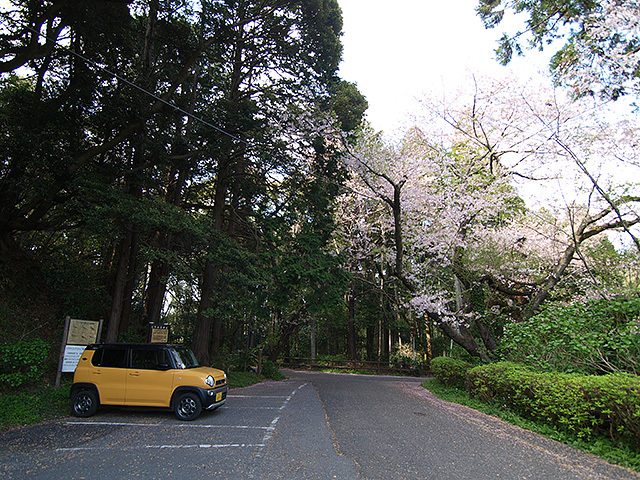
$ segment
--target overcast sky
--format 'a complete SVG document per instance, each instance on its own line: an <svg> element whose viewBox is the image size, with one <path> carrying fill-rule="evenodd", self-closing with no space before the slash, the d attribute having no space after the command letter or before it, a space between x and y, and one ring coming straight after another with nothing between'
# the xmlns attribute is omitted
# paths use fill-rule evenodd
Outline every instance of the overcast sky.
<svg viewBox="0 0 640 480"><path fill-rule="evenodd" d="M500 65L495 60L494 49L503 29L486 30L475 12L476 0L338 0L343 12L344 52L339 75L344 79L356 83L369 102L368 119L376 130L383 130L388 134L403 127L415 103L415 99L425 92L443 92L466 79L472 74L500 76L515 71L527 79L541 70L547 71L548 54L529 53L526 58L515 59L507 68Z"/></svg>

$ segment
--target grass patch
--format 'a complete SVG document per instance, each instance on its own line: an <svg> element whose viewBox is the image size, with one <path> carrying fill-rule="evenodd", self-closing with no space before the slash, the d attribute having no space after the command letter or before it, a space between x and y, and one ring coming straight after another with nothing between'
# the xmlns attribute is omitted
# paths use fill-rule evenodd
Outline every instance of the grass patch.
<svg viewBox="0 0 640 480"><path fill-rule="evenodd" d="M70 414L70 384L58 388L52 387L46 387L34 390L26 390L15 393L3 392L0 398L0 429L4 430L14 426L32 424L66 416Z"/></svg>
<svg viewBox="0 0 640 480"><path fill-rule="evenodd" d="M509 423L534 432L546 437L572 446L600 457L609 462L640 472L640 453L627 446L614 444L610 439L600 437L587 442L567 433L559 431L550 425L525 418L500 405L493 403L485 403L469 397L466 391L443 385L438 379L428 379L421 385L442 400L467 406L483 413L497 417Z"/></svg>
<svg viewBox="0 0 640 480"><path fill-rule="evenodd" d="M228 384L230 389L246 387L260 382L263 378L253 372L232 372L227 375Z"/></svg>
<svg viewBox="0 0 640 480"><path fill-rule="evenodd" d="M326 373L350 374L367 375L376 375L376 373L374 372L361 370L351 369L334 368L326 367L319 368L313 369L313 371L320 371Z"/></svg>

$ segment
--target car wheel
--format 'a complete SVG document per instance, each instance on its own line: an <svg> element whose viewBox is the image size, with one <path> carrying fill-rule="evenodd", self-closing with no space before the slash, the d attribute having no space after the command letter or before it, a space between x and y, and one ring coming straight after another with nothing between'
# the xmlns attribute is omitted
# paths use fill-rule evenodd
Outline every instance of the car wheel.
<svg viewBox="0 0 640 480"><path fill-rule="evenodd" d="M177 398L174 410L175 414L178 419L188 421L195 420L200 414L202 410L202 405L199 397L193 393L184 393Z"/></svg>
<svg viewBox="0 0 640 480"><path fill-rule="evenodd" d="M96 413L98 406L98 398L96 393L91 390L81 390L74 394L72 401L72 410L74 415L78 417L89 417Z"/></svg>

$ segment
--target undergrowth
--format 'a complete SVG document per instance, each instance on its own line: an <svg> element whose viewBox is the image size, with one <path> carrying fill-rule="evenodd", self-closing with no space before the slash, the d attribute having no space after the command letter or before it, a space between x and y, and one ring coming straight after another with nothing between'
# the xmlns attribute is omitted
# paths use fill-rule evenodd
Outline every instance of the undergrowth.
<svg viewBox="0 0 640 480"><path fill-rule="evenodd" d="M421 385L442 400L467 406L483 413L497 417L509 423L534 432L549 438L572 446L595 455L609 462L640 472L640 452L635 451L628 447L615 445L610 439L601 437L592 438L590 441L586 441L566 432L560 431L552 426L529 419L523 417L498 404L492 402L486 403L476 399L470 398L467 392L458 388L446 386L436 379L428 379Z"/></svg>

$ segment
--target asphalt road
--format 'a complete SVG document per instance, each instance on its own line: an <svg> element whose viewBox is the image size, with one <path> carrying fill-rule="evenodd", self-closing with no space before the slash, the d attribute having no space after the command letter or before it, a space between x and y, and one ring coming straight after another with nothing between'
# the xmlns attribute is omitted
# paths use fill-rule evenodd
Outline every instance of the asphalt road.
<svg viewBox="0 0 640 480"><path fill-rule="evenodd" d="M194 422L182 423L169 412L137 410L103 409L89 419L70 418L0 433L0 478L14 479L226 479L294 480L331 479L394 480L513 479L560 480L583 479L640 479L640 474L608 464L592 456L463 407L438 400L420 386L421 380L395 377L381 377L303 372L286 372L290 379L279 382L267 382L230 392L226 405L214 412L205 412Z"/></svg>

